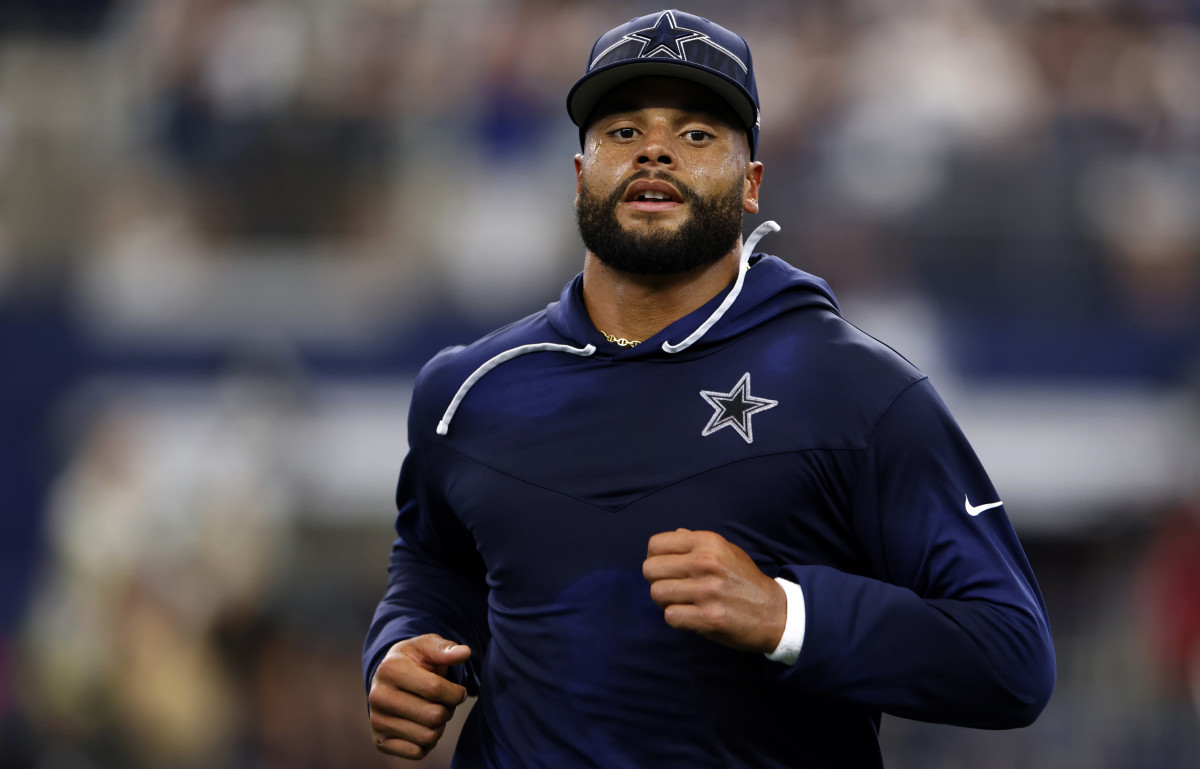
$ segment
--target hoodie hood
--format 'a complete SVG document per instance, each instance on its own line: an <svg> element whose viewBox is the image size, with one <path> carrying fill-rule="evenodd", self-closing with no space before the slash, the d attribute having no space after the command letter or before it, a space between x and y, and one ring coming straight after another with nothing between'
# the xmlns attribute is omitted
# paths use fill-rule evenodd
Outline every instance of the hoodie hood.
<svg viewBox="0 0 1200 769"><path fill-rule="evenodd" d="M768 221L759 226L746 241L740 257L738 275L733 284L700 308L671 324L654 336L633 347L618 347L607 342L593 324L583 301L581 272L564 288L559 301L548 305L544 316L551 329L566 339L525 344L507 349L489 358L464 380L444 412L436 430L439 435L446 435L456 411L473 386L496 367L523 355L542 352L552 352L617 360L685 359L737 336L779 315L805 308L818 308L840 315L840 310L829 286L821 279L797 269L774 256L753 253L753 248L764 235L780 228L774 221Z"/></svg>

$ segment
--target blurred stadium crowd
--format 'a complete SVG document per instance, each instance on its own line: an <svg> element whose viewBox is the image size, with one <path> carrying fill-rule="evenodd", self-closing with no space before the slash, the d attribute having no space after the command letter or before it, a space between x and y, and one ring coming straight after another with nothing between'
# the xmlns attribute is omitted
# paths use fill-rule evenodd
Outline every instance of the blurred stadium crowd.
<svg viewBox="0 0 1200 769"><path fill-rule="evenodd" d="M407 387L428 356L542 306L579 267L571 159L579 144L563 103L598 32L658 5L549 0L3 0L0 12L0 768L363 767L387 765L370 747L357 659L363 631L384 584L394 478L404 452ZM1042 719L1027 731L993 734L884 720L883 739L892 768L1193 767L1200 765L1200 165L1200 4L1190 0L750 0L734 5L702 0L685 7L739 31L753 43L762 101L763 214L784 227L762 247L828 279L848 315L932 373L993 472L1048 597L1061 667L1058 691Z"/></svg>

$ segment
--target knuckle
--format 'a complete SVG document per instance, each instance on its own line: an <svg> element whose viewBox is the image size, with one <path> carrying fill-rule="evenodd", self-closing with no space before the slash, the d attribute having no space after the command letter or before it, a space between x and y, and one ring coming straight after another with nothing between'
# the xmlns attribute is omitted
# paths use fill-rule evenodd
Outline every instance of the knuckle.
<svg viewBox="0 0 1200 769"><path fill-rule="evenodd" d="M368 708L369 720L372 726L382 725L390 716L394 715L395 707L395 703L381 696L368 698Z"/></svg>
<svg viewBox="0 0 1200 769"><path fill-rule="evenodd" d="M727 617L727 613L722 605L714 603L710 603L700 607L700 617L707 628L712 629L722 627Z"/></svg>
<svg viewBox="0 0 1200 769"><path fill-rule="evenodd" d="M669 606L664 611L664 619L669 626L675 628L680 628L684 623L684 619L681 612L674 606Z"/></svg>
<svg viewBox="0 0 1200 769"><path fill-rule="evenodd" d="M385 686L390 679L390 669L387 664L386 658L377 667L370 681L368 692L368 697L374 697Z"/></svg>
<svg viewBox="0 0 1200 769"><path fill-rule="evenodd" d="M437 683L432 681L421 680L414 683L411 689L412 693L427 701L432 701L436 699L438 694L438 688Z"/></svg>
<svg viewBox="0 0 1200 769"><path fill-rule="evenodd" d="M719 571L721 567L721 561L718 554L714 551L710 550L702 550L696 554L695 562L698 568L704 573L711 574Z"/></svg>
<svg viewBox="0 0 1200 769"><path fill-rule="evenodd" d="M435 747L440 739L444 729L440 726L436 728L423 727L417 730L413 742L419 747L427 752Z"/></svg>
<svg viewBox="0 0 1200 769"><path fill-rule="evenodd" d="M372 680L372 691L377 686L393 686L404 678L413 663L410 657L396 651L394 646L378 666Z"/></svg>
<svg viewBox="0 0 1200 769"><path fill-rule="evenodd" d="M718 576L709 576L705 578L697 581L697 586L698 596L702 601L711 602L718 600L723 594L724 583Z"/></svg>
<svg viewBox="0 0 1200 769"><path fill-rule="evenodd" d="M410 742L404 741L390 741L377 744L377 749L387 754L402 758L411 759L419 759L423 758L428 754L429 750Z"/></svg>
<svg viewBox="0 0 1200 769"><path fill-rule="evenodd" d="M398 736L386 733L374 732L374 745L378 751L394 756L411 759L417 759L424 758L436 746L444 731L444 726L433 729L424 728L410 723Z"/></svg>
<svg viewBox="0 0 1200 769"><path fill-rule="evenodd" d="M425 718L425 723L432 725L440 725L446 723L451 718L453 711L443 705L437 704L433 704L424 709L422 716Z"/></svg>

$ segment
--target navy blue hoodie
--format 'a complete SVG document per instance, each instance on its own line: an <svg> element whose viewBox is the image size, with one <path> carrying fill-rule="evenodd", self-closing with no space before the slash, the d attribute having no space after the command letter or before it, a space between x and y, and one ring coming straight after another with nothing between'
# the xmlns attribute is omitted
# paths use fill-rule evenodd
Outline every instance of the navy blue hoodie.
<svg viewBox="0 0 1200 769"><path fill-rule="evenodd" d="M880 713L983 728L1009 728L1032 723L1052 692L1056 666L1042 596L995 489L955 422L924 375L892 350L844 321L828 285L772 256L754 255L739 284L633 349L613 346L593 327L582 301L580 276L566 286L558 302L469 346L444 351L424 367L416 383L409 419L410 452L402 465L389 585L369 631L362 661L367 682L389 645L428 631L471 646L472 659L448 674L479 697L460 738L454 765L473 768L878 767ZM679 528L715 531L745 550L765 573L801 585L807 626L798 660L790 666L668 627L640 572L650 536Z"/></svg>

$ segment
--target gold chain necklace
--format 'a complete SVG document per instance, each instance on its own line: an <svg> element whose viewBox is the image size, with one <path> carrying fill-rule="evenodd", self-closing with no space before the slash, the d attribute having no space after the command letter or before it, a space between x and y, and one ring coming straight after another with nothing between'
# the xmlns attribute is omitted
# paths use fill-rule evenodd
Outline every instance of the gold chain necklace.
<svg viewBox="0 0 1200 769"><path fill-rule="evenodd" d="M616 337L602 330L598 329L608 342L615 344L621 347L637 347L642 342L639 340L631 340L620 337ZM747 270L754 265L746 264L745 270Z"/></svg>
<svg viewBox="0 0 1200 769"><path fill-rule="evenodd" d="M639 340L630 340L623 338L614 336L600 329L600 332L608 342L613 343L621 347L634 347L641 343Z"/></svg>

